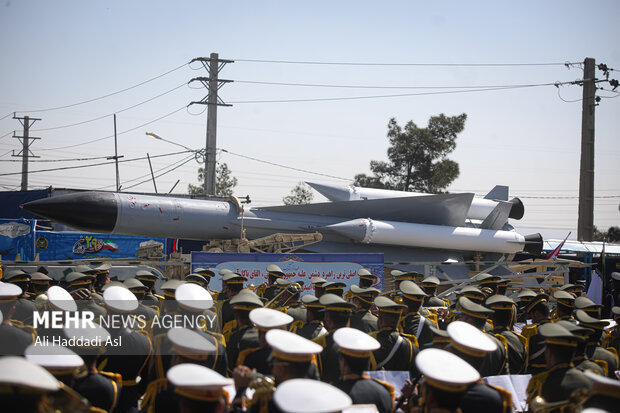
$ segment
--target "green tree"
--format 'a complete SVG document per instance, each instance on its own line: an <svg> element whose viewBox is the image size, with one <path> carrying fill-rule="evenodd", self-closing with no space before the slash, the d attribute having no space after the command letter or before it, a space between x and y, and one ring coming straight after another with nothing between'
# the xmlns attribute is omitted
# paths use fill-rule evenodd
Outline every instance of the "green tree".
<svg viewBox="0 0 620 413"><path fill-rule="evenodd" d="M448 187L450 183L459 176L459 165L446 157L456 148L456 136L463 131L467 115L463 114L456 116L448 117L443 114L431 117L426 128L420 128L412 121L407 122L404 127L399 126L394 117L388 122L388 135L390 146L387 152L389 162L371 160L370 168L374 175L359 174L355 176L354 183L358 186L408 191L417 191L431 193L438 193Z"/></svg>
<svg viewBox="0 0 620 413"><path fill-rule="evenodd" d="M313 194L311 188L303 182L299 182L291 191L290 195L284 197L282 200L285 205L295 205L308 204L312 202L313 198Z"/></svg>
<svg viewBox="0 0 620 413"><path fill-rule="evenodd" d="M233 195L233 189L237 184L238 181L236 177L231 176L231 172L226 163L217 163L216 168L216 196L226 197ZM188 193L192 195L199 195L204 194L204 168L200 167L198 170L198 177L199 185L188 184Z"/></svg>
<svg viewBox="0 0 620 413"><path fill-rule="evenodd" d="M616 226L609 227L607 231L601 231L594 225L593 234L593 241L605 241L611 243L620 243L620 227Z"/></svg>

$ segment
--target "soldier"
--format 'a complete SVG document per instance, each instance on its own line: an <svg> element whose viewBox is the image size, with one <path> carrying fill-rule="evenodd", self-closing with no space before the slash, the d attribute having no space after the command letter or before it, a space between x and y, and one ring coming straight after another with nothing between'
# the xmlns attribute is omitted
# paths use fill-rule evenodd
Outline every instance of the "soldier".
<svg viewBox="0 0 620 413"><path fill-rule="evenodd" d="M421 348L431 342L433 335L429 327L434 323L420 314L420 309L426 293L412 281L405 280L400 283L400 290L403 295L403 304L407 306L406 314L402 318L400 324L400 330L407 335L416 337Z"/></svg>
<svg viewBox="0 0 620 413"><path fill-rule="evenodd" d="M52 278L41 272L33 272L31 275L31 284L30 286L32 294L31 299L35 299L38 295L43 294L49 289Z"/></svg>
<svg viewBox="0 0 620 413"><path fill-rule="evenodd" d="M590 411L594 413L599 412L612 412L616 410L620 404L620 381L607 378L591 372L586 371L584 374L592 383L592 387L587 399L583 405L584 409L583 412Z"/></svg>
<svg viewBox="0 0 620 413"><path fill-rule="evenodd" d="M530 407L535 398L540 397L547 403L568 401L574 391L592 388L592 384L582 372L571 365L577 343L583 339L570 333L567 329L556 323L545 323L539 327L540 334L546 339L545 354L547 370L531 377L527 390L527 402Z"/></svg>
<svg viewBox="0 0 620 413"><path fill-rule="evenodd" d="M378 330L377 323L377 317L370 312L374 299L380 292L378 289L370 287L366 288L361 288L355 285L352 285L350 291L352 295L351 300L355 308L350 319L350 327L358 329L366 333Z"/></svg>
<svg viewBox="0 0 620 413"><path fill-rule="evenodd" d="M480 273L475 276L471 279L480 287L481 290L485 288L489 288L491 290L488 295L488 296L496 294L498 284L502 277L486 273Z"/></svg>
<svg viewBox="0 0 620 413"><path fill-rule="evenodd" d="M205 288L207 284L207 280L206 279L203 275L195 273L191 273L185 276L185 281L190 283L194 283L204 288Z"/></svg>
<svg viewBox="0 0 620 413"><path fill-rule="evenodd" d="M146 286L148 290L145 296L144 303L146 305L155 308L160 308L161 303L164 299L164 297L154 293L155 289L155 282L159 279L158 275L157 275L150 271L144 270L138 270L135 277Z"/></svg>
<svg viewBox="0 0 620 413"><path fill-rule="evenodd" d="M105 285L110 282L109 271L112 265L105 263L95 268L94 267L95 274L94 272L95 278L94 289L98 294L102 294L102 290Z"/></svg>
<svg viewBox="0 0 620 413"><path fill-rule="evenodd" d="M253 325L249 317L250 310L264 306L261 300L253 291L245 289L235 295L230 301L236 323L236 327L227 341L228 373L232 373L233 368L237 365L237 359L240 352L248 348L254 348L259 346L258 331Z"/></svg>
<svg viewBox="0 0 620 413"><path fill-rule="evenodd" d="M604 303L603 314L605 318L613 318L612 308L620 305L620 272L612 272L611 275L612 287L605 297L603 303Z"/></svg>
<svg viewBox="0 0 620 413"><path fill-rule="evenodd" d="M486 353L480 372L483 377L494 375L508 374L507 351L507 345L506 340L491 334L486 333L496 344L496 350ZM477 328L482 332L487 319L494 311L473 302L466 297L462 297L458 299L457 305L461 309L456 312L459 316L459 320L467 323Z"/></svg>
<svg viewBox="0 0 620 413"><path fill-rule="evenodd" d="M345 286L346 288L346 284L343 282L327 282L322 285L325 294L329 294L336 295L340 297L343 297L344 291Z"/></svg>
<svg viewBox="0 0 620 413"><path fill-rule="evenodd" d="M601 318L601 310L603 306L601 304L597 304L588 298L584 296L578 296L574 302L576 310L581 310L585 312L592 317L599 319Z"/></svg>
<svg viewBox="0 0 620 413"><path fill-rule="evenodd" d="M318 381L307 379L296 379L287 381L277 388L273 396L275 403L283 412L292 413L302 412L309 413L340 412L351 406L351 398L345 393L339 389L329 384Z"/></svg>
<svg viewBox="0 0 620 413"><path fill-rule="evenodd" d="M151 356L152 346L149 338L145 335L130 329L126 323L112 323L108 328L112 342L121 344L116 346L106 346L106 356L103 361L106 370L122 375L122 387L117 408L118 412L138 412L138 401L141 395L138 385L142 374ZM138 307L138 301L134 294L127 289L119 286L111 286L104 291L104 303L110 317L116 315L118 316L132 314Z"/></svg>
<svg viewBox="0 0 620 413"><path fill-rule="evenodd" d="M562 290L558 290L553 293L553 298L556 300L557 304L556 310L554 312L552 318L554 321L565 320L574 320L573 313L575 306L575 298L572 294Z"/></svg>
<svg viewBox="0 0 620 413"><path fill-rule="evenodd" d="M345 327L337 329L333 335L338 350L339 356L340 378L334 385L350 396L354 404L374 404L380 413L389 413L393 411L394 405L394 388L387 383L368 378L363 372L371 369L370 362L373 352L381 346L378 341L357 329Z"/></svg>
<svg viewBox="0 0 620 413"><path fill-rule="evenodd" d="M333 383L337 381L341 374L338 362L338 353L337 346L334 340L334 332L338 329L347 326L352 312L353 305L335 294L325 294L320 298L319 302L324 308L324 323L328 333L322 336L315 338L313 341L322 346L323 350L318 360L319 373L322 381L329 383Z"/></svg>
<svg viewBox="0 0 620 413"><path fill-rule="evenodd" d="M449 302L446 303L443 299L436 297L437 289L440 284L439 279L435 276L428 276L421 281L421 287L423 291L427 294L424 300L423 305L425 307L438 307L449 306Z"/></svg>
<svg viewBox="0 0 620 413"><path fill-rule="evenodd" d="M146 320L152 320L158 316L158 312L155 308L147 306L143 304L148 288L142 283L137 279L133 278L129 278L123 282L123 285L131 291L135 295L138 300L138 308L135 313L136 315L140 315L144 316Z"/></svg>
<svg viewBox="0 0 620 413"><path fill-rule="evenodd" d="M34 338L33 335L13 325L12 318L17 301L17 297L22 296L22 291L20 287L16 285L8 283L0 282L0 355L4 356L8 356L12 355L17 356L23 355L26 348L33 343Z"/></svg>
<svg viewBox="0 0 620 413"><path fill-rule="evenodd" d="M219 300L218 296L220 292L213 290L209 288L209 284L211 280L215 275L215 272L211 270L199 267L194 269L194 273L198 274L202 276L203 276L206 281L206 285L203 287L210 293L213 298L214 302Z"/></svg>
<svg viewBox="0 0 620 413"><path fill-rule="evenodd" d="M68 290L77 300L79 311L91 311L95 315L95 319L106 316L106 312L105 308L98 304L96 300L92 299L92 284L94 280L94 275L77 272L71 272L66 277L66 282L69 283Z"/></svg>
<svg viewBox="0 0 620 413"><path fill-rule="evenodd" d="M84 362L80 356L70 349L66 347L55 345L45 346L32 344L25 350L24 355L27 360L44 368L65 385L72 388L74 384L74 375L78 370L84 366Z"/></svg>
<svg viewBox="0 0 620 413"><path fill-rule="evenodd" d="M16 321L24 325L32 325L33 313L35 309L35 305L30 299L30 294L27 292L30 287L30 275L21 269L13 270L7 271L4 275L4 280L8 283L18 286L21 290L21 294L17 299L13 316L12 315L12 320Z"/></svg>
<svg viewBox="0 0 620 413"><path fill-rule="evenodd" d="M296 331L290 330L293 332L309 340L312 340L328 333L323 324L323 306L321 306L317 297L307 294L302 297L302 301L306 310L306 321L301 328L297 328Z"/></svg>
<svg viewBox="0 0 620 413"><path fill-rule="evenodd" d="M585 289L586 288L582 285L568 283L570 284L566 284L561 287L560 286L560 290L565 291L574 295L578 297L582 296L583 293Z"/></svg>
<svg viewBox="0 0 620 413"><path fill-rule="evenodd" d="M9 356L5 357L0 357L0 405L3 411L11 412L30 413L37 413L43 411L47 401L44 397L58 391L61 386L56 378L43 368L28 361L22 357Z"/></svg>
<svg viewBox="0 0 620 413"><path fill-rule="evenodd" d="M577 310L575 314L580 326L582 326L593 330L592 334L587 338L586 353L589 359L595 361L597 364L602 365L605 375L611 378L615 378L615 371L618 370L618 360L614 354L602 347L600 340L607 322L592 317L583 310Z"/></svg>
<svg viewBox="0 0 620 413"><path fill-rule="evenodd" d="M474 286L464 286L457 294L457 298L466 297L476 304L483 304L486 298L485 293L481 291L478 287Z"/></svg>
<svg viewBox="0 0 620 413"><path fill-rule="evenodd" d="M528 317L528 313L524 311L527 307L527 306L537 295L535 292L529 289L524 289L519 292L518 297L519 300L517 304L517 321L521 323L525 323Z"/></svg>
<svg viewBox="0 0 620 413"><path fill-rule="evenodd" d="M319 300L320 298L324 292L323 285L328 281L320 277L314 277L310 280L313 287L314 287L315 295Z"/></svg>
<svg viewBox="0 0 620 413"><path fill-rule="evenodd" d="M528 339L528 352L527 373L532 374L536 374L542 372L546 369L545 356L545 339L538 331L540 326L551 322L550 317L550 311L548 305L548 295L544 294L539 294L526 305L523 310L531 320L532 324L524 327L521 334Z"/></svg>
<svg viewBox="0 0 620 413"><path fill-rule="evenodd" d="M291 327L292 329L294 324L296 328L301 328L306 321L306 309L302 301L300 300L301 288L303 281L294 282L293 280L278 279L276 282L281 290L288 289L290 294L285 306L279 309L282 311L291 316L295 320Z"/></svg>
<svg viewBox="0 0 620 413"><path fill-rule="evenodd" d="M267 265L268 279L267 285L264 291L261 287L257 293L260 297L264 298L268 301L274 298L278 291L277 285L275 284L277 279L284 278L286 275L281 269L280 267L274 264Z"/></svg>
<svg viewBox="0 0 620 413"><path fill-rule="evenodd" d="M501 342L505 340L507 347L507 353L508 369L511 374L521 374L525 371L527 358L526 348L527 340L522 336L512 331L512 326L515 304L513 300L503 295L493 295L487 299L486 306L493 310L493 324L494 328L489 332L492 334L502 336Z"/></svg>
<svg viewBox="0 0 620 413"><path fill-rule="evenodd" d="M272 329L267 332L265 336L266 341L271 349L271 358L270 362L271 368L269 373L273 378L275 386L279 386L290 380L309 378L316 379L316 357L322 350L321 346L309 340L284 330ZM234 369L233 376L235 381L236 395L233 405L233 412L241 411L245 396L245 390L257 375L246 366L239 365ZM260 386L256 386L256 391L253 397L248 403L250 412L278 412L282 411L274 404L271 391ZM269 380L264 380L264 384L268 384ZM254 382L260 382L260 378Z"/></svg>
<svg viewBox="0 0 620 413"><path fill-rule="evenodd" d="M465 361L478 371L481 376L485 376L485 364L489 354L493 353L498 347L497 342L489 335L470 324L460 321L454 321L448 325L447 332L450 338L451 344L447 349ZM490 413L510 412L512 405L510 392L478 381L468 387L460 404L461 410L465 413L481 412Z"/></svg>
<svg viewBox="0 0 620 413"><path fill-rule="evenodd" d="M386 297L380 296L373 301L378 309L378 331L369 334L380 343L380 348L374 351L374 358L376 361L376 370L383 369L393 371L409 371L412 378L416 377L417 373L414 362L415 358L419 351L417 341L414 336L408 337L400 333L397 329L403 311L407 309L406 305L398 304Z"/></svg>
<svg viewBox="0 0 620 413"><path fill-rule="evenodd" d="M258 346L246 348L240 352L237 358L237 365L244 365L251 369L255 369L259 373L266 375L270 374L271 370L268 360L271 354L271 349L268 344L265 337L266 333L272 329L285 329L289 324L293 322L293 318L285 313L269 308L257 308L250 311L249 316L250 320L258 330Z"/></svg>
<svg viewBox="0 0 620 413"><path fill-rule="evenodd" d="M502 295L506 295L508 287L511 283L511 279L509 278L504 278L502 277L497 283L497 294Z"/></svg>
<svg viewBox="0 0 620 413"><path fill-rule="evenodd" d="M373 274L368 270L364 268L358 270L359 282L359 287L362 288L367 288L372 287L375 283L377 279L377 276Z"/></svg>
<svg viewBox="0 0 620 413"><path fill-rule="evenodd" d="M480 379L480 374L470 365L459 357L447 351L439 349L424 349L416 359L416 365L422 375L423 379L419 392L422 403L422 410L429 413L442 412L459 412L459 406L469 386Z"/></svg>
<svg viewBox="0 0 620 413"><path fill-rule="evenodd" d="M166 376L168 380L174 387L174 391L178 397L178 406L175 410L180 412L213 413L224 411L227 404L226 394L223 388L233 383L232 380L226 378L214 371L206 367L191 363L185 363L174 366L168 371Z"/></svg>
<svg viewBox="0 0 620 413"><path fill-rule="evenodd" d="M122 381L122 377L118 374L105 372L97 370L97 361L105 349L105 344L111 335L102 327L94 323L92 326L83 328L67 327L63 329L64 336L76 344L72 349L80 354L85 364L85 368L83 372L76 377L73 387L78 393L87 398L92 405L110 413L115 407L117 403Z"/></svg>
<svg viewBox="0 0 620 413"><path fill-rule="evenodd" d="M591 371L604 376L605 374L603 368L593 361L589 359L585 351L588 337L594 332L592 329L578 325L571 321L561 320L556 323L565 328L573 334L584 339L578 342L575 350L575 354L572 361L576 368L584 372L587 371Z"/></svg>
<svg viewBox="0 0 620 413"><path fill-rule="evenodd" d="M247 278L233 272L229 272L222 277L223 287L223 293L228 297L225 301L220 301L215 308L215 310L218 316L219 328L227 341L236 327L236 322L231 301L239 292L243 290L244 284L247 280Z"/></svg>

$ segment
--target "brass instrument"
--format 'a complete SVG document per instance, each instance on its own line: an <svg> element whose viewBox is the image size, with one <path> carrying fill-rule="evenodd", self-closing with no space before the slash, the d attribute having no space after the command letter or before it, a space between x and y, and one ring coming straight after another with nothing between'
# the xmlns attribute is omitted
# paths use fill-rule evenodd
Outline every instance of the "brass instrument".
<svg viewBox="0 0 620 413"><path fill-rule="evenodd" d="M299 283L292 283L284 289L278 293L275 297L265 304L265 308L269 308L274 309L287 306L293 299L296 295L300 293L302 288Z"/></svg>
<svg viewBox="0 0 620 413"><path fill-rule="evenodd" d="M276 387L273 377L268 376L255 372L248 372L245 377L252 378L252 380L249 384L249 388L254 389L254 393L251 399L247 401L248 411L254 405L260 403L259 412L268 412L268 404L271 399Z"/></svg>
<svg viewBox="0 0 620 413"><path fill-rule="evenodd" d="M529 410L533 413L547 413L553 411L557 411L563 413L572 413L581 411L581 406L589 397L591 392L587 389L584 388L573 391L567 400L565 400L554 402L546 402L542 397L538 396L530 403Z"/></svg>

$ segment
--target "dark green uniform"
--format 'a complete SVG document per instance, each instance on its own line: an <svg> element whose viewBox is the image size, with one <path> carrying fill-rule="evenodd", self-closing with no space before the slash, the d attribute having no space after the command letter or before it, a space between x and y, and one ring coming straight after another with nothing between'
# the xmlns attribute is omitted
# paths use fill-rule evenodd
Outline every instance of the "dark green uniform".
<svg viewBox="0 0 620 413"><path fill-rule="evenodd" d="M498 334L502 336L506 339L508 350L507 357L508 369L510 374L523 374L526 366L527 356L525 348L518 336L513 332L504 327L490 331L493 334Z"/></svg>
<svg viewBox="0 0 620 413"><path fill-rule="evenodd" d="M393 398L390 390L391 386L387 383L383 383L373 379L358 378L335 382L335 386L350 396L354 404L374 404L379 413L390 413L393 409Z"/></svg>
<svg viewBox="0 0 620 413"><path fill-rule="evenodd" d="M401 319L400 327L403 333L414 336L417 338L419 346L422 348L427 344L432 342L433 334L428 324L433 322L425 318L418 313L408 313Z"/></svg>
<svg viewBox="0 0 620 413"><path fill-rule="evenodd" d="M375 360L377 364L376 369L383 369L391 371L409 371L412 378L418 375L415 366L415 358L419 351L418 347L408 338L404 336L396 330L387 327L375 332L369 334L381 343L381 347L373 352Z"/></svg>
<svg viewBox="0 0 620 413"><path fill-rule="evenodd" d="M364 332L367 333L378 330L377 323L377 317L371 313L367 310L361 310L352 314L350 318L350 327L355 328Z"/></svg>
<svg viewBox="0 0 620 413"><path fill-rule="evenodd" d="M237 363L237 359L240 352L246 349L259 347L258 331L255 327L247 325L240 328L233 332L228 343L227 344L226 349L228 360L228 364L229 372L233 370Z"/></svg>
<svg viewBox="0 0 620 413"><path fill-rule="evenodd" d="M312 340L322 335L328 334L324 326L322 321L318 320L314 320L304 324L301 328L296 331L296 335L297 334L307 339Z"/></svg>
<svg viewBox="0 0 620 413"><path fill-rule="evenodd" d="M550 369L536 375L531 378L527 391L529 405L535 397L539 396L543 398L545 402L549 403L567 400L574 391L584 389L586 390L591 388L592 384L588 378L584 374L584 373L568 364L558 364Z"/></svg>

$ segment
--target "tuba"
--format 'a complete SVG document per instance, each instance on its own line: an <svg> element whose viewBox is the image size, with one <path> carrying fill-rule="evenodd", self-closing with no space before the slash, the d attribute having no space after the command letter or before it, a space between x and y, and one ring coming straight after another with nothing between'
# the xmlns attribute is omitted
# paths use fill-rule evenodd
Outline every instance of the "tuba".
<svg viewBox="0 0 620 413"><path fill-rule="evenodd" d="M302 288L299 283L292 283L284 289L278 293L275 297L265 304L265 308L269 308L274 309L284 307L290 304L296 295L300 293Z"/></svg>
<svg viewBox="0 0 620 413"><path fill-rule="evenodd" d="M582 389L578 389L572 392L567 400L565 400L554 402L546 402L541 396L537 396L530 404L529 411L533 413L548 413L553 411L556 412L567 413L580 412L582 404L590 397L590 390L583 388Z"/></svg>

